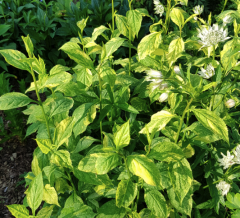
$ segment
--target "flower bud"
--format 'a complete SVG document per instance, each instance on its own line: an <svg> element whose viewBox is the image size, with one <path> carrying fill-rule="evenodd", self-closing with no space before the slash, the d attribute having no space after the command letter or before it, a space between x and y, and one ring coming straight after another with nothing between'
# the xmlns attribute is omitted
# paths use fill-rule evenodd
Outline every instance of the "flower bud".
<svg viewBox="0 0 240 218"><path fill-rule="evenodd" d="M179 66L175 65L177 66L174 66L174 71L176 74L180 74L180 70Z"/></svg>
<svg viewBox="0 0 240 218"><path fill-rule="evenodd" d="M235 106L235 101L233 99L229 99L225 104L225 105L227 108L231 108Z"/></svg>
<svg viewBox="0 0 240 218"><path fill-rule="evenodd" d="M162 93L159 98L159 102L165 102L168 98L168 93Z"/></svg>

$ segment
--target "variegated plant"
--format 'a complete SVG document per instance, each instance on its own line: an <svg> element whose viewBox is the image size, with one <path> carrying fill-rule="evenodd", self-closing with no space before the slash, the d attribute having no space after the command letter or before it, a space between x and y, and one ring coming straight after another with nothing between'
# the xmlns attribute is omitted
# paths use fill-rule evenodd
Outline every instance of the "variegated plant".
<svg viewBox="0 0 240 218"><path fill-rule="evenodd" d="M172 217L222 217L236 217L239 212L239 182L240 137L238 129L240 122L239 104L240 44L240 10L225 11L216 17L216 23L212 25L211 14L207 22L200 17L203 9L199 6L193 10L194 14L190 15L182 9L188 4L187 0L167 0L166 6L159 1L154 0L156 14L161 14L161 19L150 26L149 32L136 47L135 40L138 36L143 17L149 17L154 20L145 9L133 9L129 0L130 9L124 17L112 9L113 22L109 27L101 26L95 29L91 38L83 35L88 19L78 20L79 35L64 44L61 48L76 64L70 67L57 65L48 72L45 68L44 60L33 55L33 45L29 36L22 37L29 57L18 51L12 50L0 50L7 63L19 69L29 71L34 81L24 94L13 92L0 96L0 110L6 110L25 106L24 114L29 115L27 136L37 131L36 141L39 147L33 153L32 170L25 177L27 189L23 205L11 205L7 207L16 218L38 217L49 217L69 218L82 217L92 218L155 217L159 218ZM116 60L114 56L122 46L129 48L129 58ZM38 101L34 101L27 96L28 91L36 91ZM106 40L97 45L97 39L101 34ZM46 93L46 101L41 100L40 93ZM194 26L193 31L188 29Z"/></svg>

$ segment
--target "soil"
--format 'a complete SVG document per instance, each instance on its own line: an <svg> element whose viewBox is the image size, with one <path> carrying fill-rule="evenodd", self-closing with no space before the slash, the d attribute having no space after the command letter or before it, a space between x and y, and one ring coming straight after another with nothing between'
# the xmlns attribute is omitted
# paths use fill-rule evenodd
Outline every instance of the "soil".
<svg viewBox="0 0 240 218"><path fill-rule="evenodd" d="M26 191L24 180L24 173L31 171L31 165L33 152L37 145L34 139L33 141L34 136L30 136L23 142L16 136L3 143L0 143L0 147L3 149L0 152L0 218L8 218L13 217L5 205L18 204L22 204L25 196L24 192Z"/></svg>

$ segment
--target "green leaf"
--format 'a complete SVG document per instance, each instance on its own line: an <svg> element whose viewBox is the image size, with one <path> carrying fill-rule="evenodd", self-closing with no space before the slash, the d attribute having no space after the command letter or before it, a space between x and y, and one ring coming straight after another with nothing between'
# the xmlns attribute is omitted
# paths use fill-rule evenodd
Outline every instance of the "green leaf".
<svg viewBox="0 0 240 218"><path fill-rule="evenodd" d="M211 143L220 140L221 138L210 130L205 127L199 122L196 122L192 124L192 125L182 131L189 131L189 130L195 133L197 135L191 139L194 140L201 141L207 143Z"/></svg>
<svg viewBox="0 0 240 218"><path fill-rule="evenodd" d="M161 33L155 32L144 37L141 41L138 46L138 55L140 60L145 58L146 56L151 54L153 52L158 48L162 41L162 38Z"/></svg>
<svg viewBox="0 0 240 218"><path fill-rule="evenodd" d="M29 218L29 213L28 209L23 205L14 204L10 205L7 205L8 208L11 213L11 214L17 218Z"/></svg>
<svg viewBox="0 0 240 218"><path fill-rule="evenodd" d="M36 141L39 147L44 154L48 154L48 152L52 150L53 147L50 139L36 139Z"/></svg>
<svg viewBox="0 0 240 218"><path fill-rule="evenodd" d="M182 159L181 161L171 163L169 168L171 181L175 193L179 200L180 205L187 194L188 193L192 183L193 179L192 171L189 163L186 159Z"/></svg>
<svg viewBox="0 0 240 218"><path fill-rule="evenodd" d="M134 200L137 194L138 189L137 188L137 184L132 182L130 179L128 180L122 180L118 185L117 191L116 194L116 206L120 208L120 207L124 207L127 208Z"/></svg>
<svg viewBox="0 0 240 218"><path fill-rule="evenodd" d="M95 218L124 218L124 217L126 213L127 212L125 208L121 207L122 208L118 208L115 204L115 200L110 200L112 201L109 201L103 205L99 208L97 217Z"/></svg>
<svg viewBox="0 0 240 218"><path fill-rule="evenodd" d="M19 60L24 59L26 59L26 56L22 53L18 51L10 49L5 49L7 50L0 50L0 54L2 54L6 61L6 62L15 67L22 70L26 70L30 72L31 72L31 71L28 64L26 62L22 62Z"/></svg>
<svg viewBox="0 0 240 218"><path fill-rule="evenodd" d="M160 185L163 189L167 189L171 187L171 185L172 187L170 178L169 174L168 163L164 162L160 162L156 164L157 168L159 169L160 175Z"/></svg>
<svg viewBox="0 0 240 218"><path fill-rule="evenodd" d="M0 97L0 110L7 110L16 108L25 106L29 104L32 100L24 94L15 92L13 92L5 94Z"/></svg>
<svg viewBox="0 0 240 218"><path fill-rule="evenodd" d="M95 173L88 172L84 172L77 169L78 168L73 168L73 172L74 174L78 179L78 180L89 184L96 185L111 185L112 183L107 174L100 175L96 175Z"/></svg>
<svg viewBox="0 0 240 218"><path fill-rule="evenodd" d="M41 167L40 169L39 164L37 156L34 154L33 156L33 160L31 164L31 168L34 175L37 176L40 172L41 174Z"/></svg>
<svg viewBox="0 0 240 218"><path fill-rule="evenodd" d="M115 84L116 78L116 73L112 68L108 67L102 67L100 70L100 75L102 79L103 82L109 84L111 88L112 87L113 88Z"/></svg>
<svg viewBox="0 0 240 218"><path fill-rule="evenodd" d="M34 214L35 212L40 205L42 201L43 197L43 182L42 173L39 173L32 181L29 186L29 187L26 192L27 198L27 203L32 210Z"/></svg>
<svg viewBox="0 0 240 218"><path fill-rule="evenodd" d="M226 206L230 209L240 209L240 194L238 193L235 194L231 192L229 194L228 192Z"/></svg>
<svg viewBox="0 0 240 218"><path fill-rule="evenodd" d="M48 77L45 82L43 86L45 87L52 88L53 88L61 84L67 83L71 81L72 79L72 75L66 72L61 72L59 73L53 74Z"/></svg>
<svg viewBox="0 0 240 218"><path fill-rule="evenodd" d="M192 209L193 203L192 195L193 193L193 188L191 187L188 192L183 199L182 202L180 202L178 196L177 196L174 188L172 187L171 187L167 190L168 196L173 207L176 208L177 211L183 214L185 214L189 216L191 216Z"/></svg>
<svg viewBox="0 0 240 218"><path fill-rule="evenodd" d="M184 22L184 17L180 9L176 8L173 8L171 12L170 13L170 17L173 22L181 28L183 26Z"/></svg>
<svg viewBox="0 0 240 218"><path fill-rule="evenodd" d="M171 41L171 42L168 49L168 54L167 56L170 66L182 55L180 55L185 49L185 47L184 42L182 38L178 38Z"/></svg>
<svg viewBox="0 0 240 218"><path fill-rule="evenodd" d="M70 157L70 153L66 150L58 150L60 151L56 151L52 154L51 159L51 163L52 163L60 167L65 167L71 169L72 169L73 165L72 167L72 162Z"/></svg>
<svg viewBox="0 0 240 218"><path fill-rule="evenodd" d="M59 65L57 65L55 66L50 70L49 74L51 75L63 72L69 71L71 69L65 66Z"/></svg>
<svg viewBox="0 0 240 218"><path fill-rule="evenodd" d="M93 80L92 72L88 69L79 65L78 65L74 68L73 69L77 76L77 81L81 83L82 87L83 88L84 88L88 87L92 85L92 78Z"/></svg>
<svg viewBox="0 0 240 218"><path fill-rule="evenodd" d="M151 133L154 131L159 131L164 128L167 124L175 115L174 115L167 111L161 110L163 111L158 112L155 114L151 116L151 120L150 123L147 124L147 129L145 126L140 132L140 133L145 134L147 134L147 130L150 134Z"/></svg>
<svg viewBox="0 0 240 218"><path fill-rule="evenodd" d="M160 177L159 172L154 162L150 159L149 159L144 155L131 155L127 157L127 164L129 168L130 171L135 175L140 177L148 184L154 186L159 186L159 179Z"/></svg>
<svg viewBox="0 0 240 218"><path fill-rule="evenodd" d="M74 124L75 123L73 118L71 117L67 117L67 118L61 121L57 126L54 133L54 137L53 142L57 147L57 148L59 147L71 136Z"/></svg>
<svg viewBox="0 0 240 218"><path fill-rule="evenodd" d="M110 29L102 25L94 29L93 33L92 34L91 41L95 41L99 35L100 35L105 31Z"/></svg>
<svg viewBox="0 0 240 218"><path fill-rule="evenodd" d="M168 216L167 204L165 199L164 197L159 191L155 190L150 190L152 191L148 191L144 194L144 198L148 208L152 211L152 213L158 217L165 218L169 217Z"/></svg>
<svg viewBox="0 0 240 218"><path fill-rule="evenodd" d="M131 105L135 108L137 109L135 110L147 112L148 110L148 105L146 100L138 97L135 97L131 99Z"/></svg>
<svg viewBox="0 0 240 218"><path fill-rule="evenodd" d="M115 16L116 20L116 25L121 34L127 37L128 39L129 35L129 27L127 22L127 18L121 15L116 14Z"/></svg>
<svg viewBox="0 0 240 218"><path fill-rule="evenodd" d="M29 35L27 35L27 37L22 36L22 41L23 39L26 49L26 50L30 58L33 56L33 52L34 48L33 44Z"/></svg>
<svg viewBox="0 0 240 218"><path fill-rule="evenodd" d="M127 122L123 124L120 128L114 135L114 142L118 151L120 149L127 146L130 142L130 128L129 121L127 121Z"/></svg>
<svg viewBox="0 0 240 218"><path fill-rule="evenodd" d="M73 116L75 124L73 130L75 137L80 134L84 132L89 124L95 119L96 115L96 103L99 101L94 101L90 103L88 103L82 104L82 105L75 109L74 113L73 111Z"/></svg>
<svg viewBox="0 0 240 218"><path fill-rule="evenodd" d="M54 204L60 207L59 203L58 202L58 196L56 191L55 188L50 186L50 184L46 184L44 188L43 198L43 202L44 201L49 204Z"/></svg>
<svg viewBox="0 0 240 218"><path fill-rule="evenodd" d="M192 109L193 112L197 118L200 123L206 128L210 130L218 136L228 143L229 143L228 130L226 125L224 121L218 116L213 112L205 109Z"/></svg>
<svg viewBox="0 0 240 218"><path fill-rule="evenodd" d="M159 161L167 161L165 162L177 161L182 160L180 159L184 158L184 154L182 150L177 144L170 142L159 142L161 143L154 144L154 146L151 150L150 154L148 156L149 158L153 158Z"/></svg>
<svg viewBox="0 0 240 218"><path fill-rule="evenodd" d="M135 108L130 105L126 103L116 103L115 105L119 108L125 111L136 114L140 114L139 113Z"/></svg>
<svg viewBox="0 0 240 218"><path fill-rule="evenodd" d="M129 26L130 27L132 32L133 38L130 39L133 40L135 36L135 34L138 38L138 33L141 27L142 17L141 13L136 10L131 10L127 11L126 18L127 16L127 22Z"/></svg>
<svg viewBox="0 0 240 218"><path fill-rule="evenodd" d="M95 215L90 207L86 205L84 205L82 200L74 191L71 196L66 200L64 207L61 211L59 218L94 218L95 216Z"/></svg>
<svg viewBox="0 0 240 218"><path fill-rule="evenodd" d="M59 98L53 101L50 105L51 109L50 111L49 118L50 118L55 115L58 114L62 113L63 112L68 111L73 107L74 101L73 99L65 97L61 98Z"/></svg>
<svg viewBox="0 0 240 218"><path fill-rule="evenodd" d="M92 143L96 142L100 142L100 140L92 138L91 136L83 136L85 137L81 138L79 142L78 142L76 147L73 153L76 153L81 152L81 151L86 149L92 145Z"/></svg>
<svg viewBox="0 0 240 218"><path fill-rule="evenodd" d="M113 38L105 44L106 51L106 55L103 57L101 58L107 59L122 45L125 40L125 39L118 37L114 38Z"/></svg>
<svg viewBox="0 0 240 218"><path fill-rule="evenodd" d="M239 209L235 211L234 212L231 216L231 218L239 218L240 216L240 210Z"/></svg>
<svg viewBox="0 0 240 218"><path fill-rule="evenodd" d="M88 17L85 19L83 19L77 22L77 25L80 29L82 33L83 31L86 26L86 22L87 24Z"/></svg>
<svg viewBox="0 0 240 218"><path fill-rule="evenodd" d="M50 218L53 211L54 205L50 205L52 206L47 206L41 209L38 213L36 217L37 218Z"/></svg>
<svg viewBox="0 0 240 218"><path fill-rule="evenodd" d="M79 47L76 43L68 42L69 43L65 43L60 49L67 53L70 58L80 65L86 68L90 69L94 69L93 63L89 56L82 51L81 51Z"/></svg>
<svg viewBox="0 0 240 218"><path fill-rule="evenodd" d="M66 180L62 178L58 178L55 182L55 188L58 194L62 193L63 195L65 192L69 192L68 193L72 191L74 189L68 184L67 180Z"/></svg>
<svg viewBox="0 0 240 218"><path fill-rule="evenodd" d="M1 24L0 29L0 36L1 36L8 31L11 27L11 25Z"/></svg>
<svg viewBox="0 0 240 218"><path fill-rule="evenodd" d="M120 157L115 153L93 153L95 154L91 154L82 159L79 163L78 168L80 171L89 172L95 173L99 175L105 174L107 173L114 168L120 165Z"/></svg>

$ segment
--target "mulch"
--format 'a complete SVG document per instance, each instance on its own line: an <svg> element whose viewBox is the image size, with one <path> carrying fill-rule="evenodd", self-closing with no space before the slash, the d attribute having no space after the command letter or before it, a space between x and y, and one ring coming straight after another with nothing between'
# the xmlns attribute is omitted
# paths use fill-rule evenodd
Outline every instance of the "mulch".
<svg viewBox="0 0 240 218"><path fill-rule="evenodd" d="M24 142L20 142L22 141L16 136L3 143L0 142L0 147L4 148L0 152L0 218L8 218L13 217L5 205L18 204L22 204L25 196L24 192L26 192L25 183L23 183L24 177L24 173L31 171L31 165L33 152L37 145L35 141L33 136L29 136Z"/></svg>

